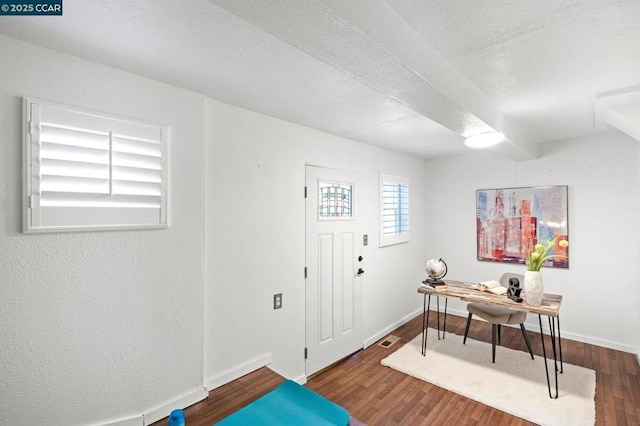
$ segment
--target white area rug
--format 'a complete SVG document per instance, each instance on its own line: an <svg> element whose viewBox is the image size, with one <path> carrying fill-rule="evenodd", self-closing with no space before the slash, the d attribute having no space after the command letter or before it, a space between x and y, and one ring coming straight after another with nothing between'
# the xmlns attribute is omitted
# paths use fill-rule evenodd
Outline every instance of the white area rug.
<svg viewBox="0 0 640 426"><path fill-rule="evenodd" d="M543 358L537 356L532 361L528 353L497 346L495 365L491 361L491 344L477 341L467 338L466 345L462 343L463 336L447 333L445 340L438 340L435 330L429 329L426 358L421 355L421 334L380 362L384 365L518 417L543 425L595 425L595 371L564 363L564 373L558 374L559 390L559 399L549 399ZM548 362L553 395L555 394L553 370L553 359Z"/></svg>

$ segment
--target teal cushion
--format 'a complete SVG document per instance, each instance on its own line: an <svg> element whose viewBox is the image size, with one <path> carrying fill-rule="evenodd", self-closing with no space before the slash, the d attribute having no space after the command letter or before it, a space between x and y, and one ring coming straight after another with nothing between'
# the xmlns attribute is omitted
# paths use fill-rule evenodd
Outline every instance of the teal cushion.
<svg viewBox="0 0 640 426"><path fill-rule="evenodd" d="M270 392L226 418L215 424L220 426L277 425L294 425L325 426L335 425L344 426L348 425L350 418L348 411L314 392L290 380L286 380L274 390Z"/></svg>

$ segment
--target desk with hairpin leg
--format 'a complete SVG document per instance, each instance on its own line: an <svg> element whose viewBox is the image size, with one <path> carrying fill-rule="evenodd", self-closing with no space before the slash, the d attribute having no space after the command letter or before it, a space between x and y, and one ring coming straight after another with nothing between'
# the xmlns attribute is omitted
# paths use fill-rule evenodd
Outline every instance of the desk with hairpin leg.
<svg viewBox="0 0 640 426"><path fill-rule="evenodd" d="M427 331L429 323L430 303L432 295L437 297L437 334L439 340L441 331L443 340L445 335L447 303L449 298L459 299L466 302L480 303L534 314L538 315L547 383L550 398L554 399L558 398L558 373L563 373L563 366L559 314L562 299L562 295L549 294L545 293L541 306L528 305L525 301L518 303L510 299L505 295L497 295L487 292L483 292L470 288L473 283L450 280L445 280L447 288L443 290L437 290L422 286L417 289L424 297L422 339L422 354L426 357ZM546 352L546 348L542 320L543 315L548 318L549 326L549 335L553 357L555 374L555 395L552 395ZM442 330L440 328L440 320L439 297L445 297L444 323ZM560 363L558 369L558 354Z"/></svg>

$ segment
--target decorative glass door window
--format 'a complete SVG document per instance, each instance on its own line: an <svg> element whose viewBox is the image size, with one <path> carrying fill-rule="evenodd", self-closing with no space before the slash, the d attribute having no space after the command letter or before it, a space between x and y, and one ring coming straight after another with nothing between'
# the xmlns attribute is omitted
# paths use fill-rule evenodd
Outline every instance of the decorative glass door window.
<svg viewBox="0 0 640 426"><path fill-rule="evenodd" d="M353 219L353 185L349 183L324 181L320 180L318 183L318 214L319 220L330 220Z"/></svg>

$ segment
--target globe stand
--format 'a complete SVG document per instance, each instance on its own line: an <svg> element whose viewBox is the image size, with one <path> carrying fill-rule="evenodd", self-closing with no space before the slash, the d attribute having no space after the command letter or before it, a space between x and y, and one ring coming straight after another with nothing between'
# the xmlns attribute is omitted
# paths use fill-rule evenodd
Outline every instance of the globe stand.
<svg viewBox="0 0 640 426"><path fill-rule="evenodd" d="M445 283L443 280L439 279L432 278L428 278L423 281L424 284L432 285L431 286L445 285Z"/></svg>

